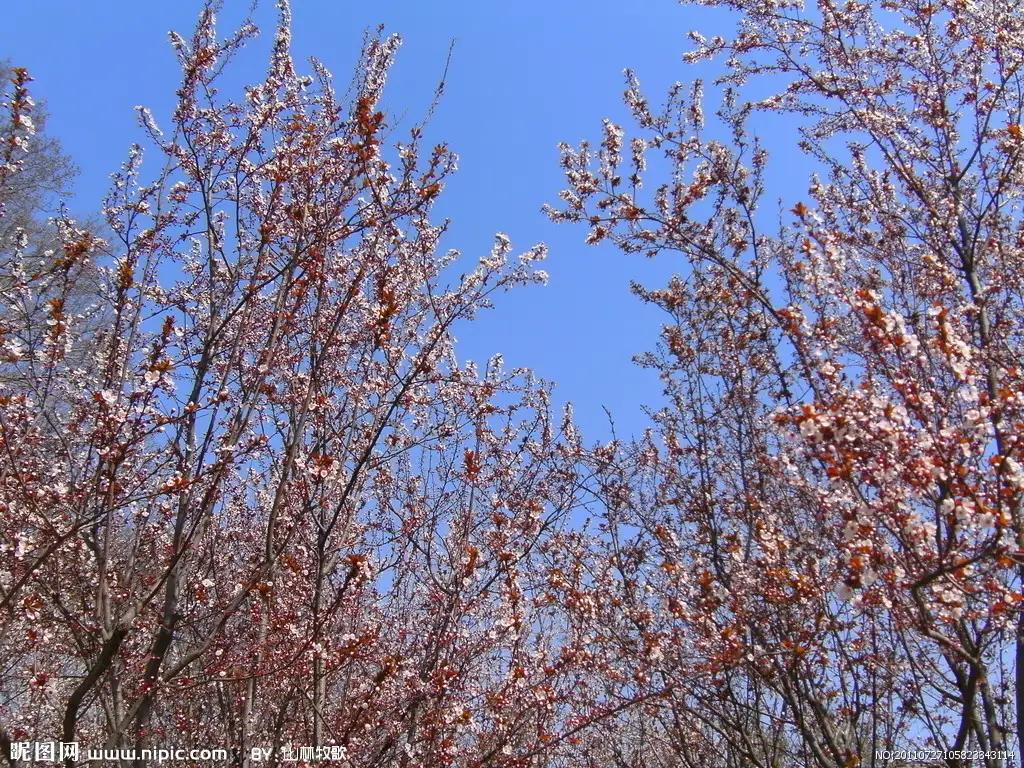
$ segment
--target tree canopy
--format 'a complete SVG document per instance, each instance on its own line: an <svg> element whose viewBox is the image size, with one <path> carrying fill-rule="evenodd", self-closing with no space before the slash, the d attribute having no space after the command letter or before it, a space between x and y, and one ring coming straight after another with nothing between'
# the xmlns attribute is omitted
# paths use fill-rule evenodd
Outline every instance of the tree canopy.
<svg viewBox="0 0 1024 768"><path fill-rule="evenodd" d="M704 0L734 12L735 34L710 38L693 31L685 62L718 61L720 78L676 84L657 108L630 70L624 86L630 124L605 121L599 142L561 146L565 188L546 214L622 251L672 261L677 274L663 287L633 286L638 299L662 311L661 335L639 362L657 371L665 390L642 437L593 442L551 405L550 386L525 370L458 362L453 330L522 285L545 282L543 244L516 253L505 233L476 261L440 247L447 225L433 210L456 164L451 149L428 143L425 121L402 133L380 102L399 38L371 31L346 89L315 59L304 74L291 58L291 8L283 1L265 78L231 95L222 75L256 27L217 36L215 3L205 4L191 37L171 34L182 77L171 115L139 109L141 136L114 177L98 223L78 223L57 203L74 174L70 159L41 132L25 69L7 66L0 163L0 745L15 766L27 741L77 742L111 764L145 766L159 747L224 748L232 766L288 760L361 766L843 767L907 764L1018 766L1024 749L1024 495L1022 342L1024 21L1011 2ZM756 118L782 113L799 124L792 141L815 168L803 197L769 211L765 189L776 172Z"/></svg>

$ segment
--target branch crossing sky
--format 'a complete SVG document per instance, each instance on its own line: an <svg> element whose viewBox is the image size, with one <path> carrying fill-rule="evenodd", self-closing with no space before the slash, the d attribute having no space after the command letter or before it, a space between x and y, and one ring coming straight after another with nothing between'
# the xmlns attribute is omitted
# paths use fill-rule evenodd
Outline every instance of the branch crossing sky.
<svg viewBox="0 0 1024 768"><path fill-rule="evenodd" d="M301 68L311 54L325 62L341 87L347 82L365 29L381 24L404 38L384 101L388 111L399 116L402 132L422 117L444 69L449 46L455 41L444 97L428 130L427 139L446 142L460 157L460 167L436 207L453 220L446 243L472 261L489 252L495 231L507 232L518 252L540 241L548 243L550 284L499 297L496 309L458 331L461 357L484 361L495 352L503 353L506 368L525 366L555 383L557 402L571 401L587 437L606 440L610 432L605 407L613 414L619 437L638 433L646 424L641 405L658 405L660 386L654 373L635 366L630 358L655 346L661 317L630 294L630 281L660 286L678 265L618 255L610 245L585 246L583 229L551 224L540 210L544 202L555 202L562 180L557 143L600 138L601 118L624 119L622 70L634 68L654 105L671 82L709 76L708 71L680 61L691 28L709 35L731 23L717 11L681 7L670 0L485 3L456 0L426 3L398 0L363 3L298 0L294 1L293 50ZM73 0L38 0L11 6L0 34L0 57L31 69L35 97L45 101L50 117L46 131L60 139L81 170L70 208L83 218L98 210L110 175L124 159L130 142L143 140L133 107L143 103L166 125L179 78L167 31L190 32L200 5L190 1L141 4L120 0L84 4ZM262 77L275 19L273 3L262 2L254 15L263 33L230 70L228 81L239 87ZM248 3L229 0L221 16L220 33L227 34L248 10ZM806 187L804 179L794 177L795 193Z"/></svg>

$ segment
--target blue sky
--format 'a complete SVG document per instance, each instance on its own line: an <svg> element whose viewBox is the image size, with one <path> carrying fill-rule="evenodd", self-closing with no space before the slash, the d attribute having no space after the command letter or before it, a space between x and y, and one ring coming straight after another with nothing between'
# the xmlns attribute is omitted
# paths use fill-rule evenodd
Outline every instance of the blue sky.
<svg viewBox="0 0 1024 768"><path fill-rule="evenodd" d="M501 351L507 367L526 366L556 383L556 402L572 401L588 438L607 437L606 406L614 415L620 436L636 433L646 424L640 405L657 404L660 387L653 373L634 366L630 357L655 345L660 317L630 294L629 281L661 285L675 266L669 257L654 261L620 255L610 247L585 247L583 229L549 223L539 208L555 200L561 184L557 142L598 138L602 117L622 118L623 67L635 68L654 104L671 82L708 74L681 63L687 30L720 31L725 19L711 10L679 6L672 0L585 0L503 3L462 0L384 0L359 4L338 0L293 0L293 48L298 61L315 54L345 83L356 59L363 30L380 24L404 37L384 106L410 124L422 117L443 69L451 40L456 41L445 95L427 132L430 141L446 141L460 157L460 170L447 187L437 210L453 219L447 244L473 259L488 252L495 232L504 231L520 249L541 241L549 245L549 286L527 288L500 298L496 309L458 332L461 357L481 360ZM8 8L0 35L0 57L31 69L36 97L45 100L50 117L48 132L60 139L81 170L72 209L86 215L98 207L110 174L123 161L129 143L142 138L132 106L145 103L160 120L169 114L178 77L167 31L191 32L199 1L139 3L126 0L35 0ZM275 16L273 4L263 0L255 16L264 34L236 66L237 83L259 80ZM219 29L224 33L247 12L248 2L228 0Z"/></svg>

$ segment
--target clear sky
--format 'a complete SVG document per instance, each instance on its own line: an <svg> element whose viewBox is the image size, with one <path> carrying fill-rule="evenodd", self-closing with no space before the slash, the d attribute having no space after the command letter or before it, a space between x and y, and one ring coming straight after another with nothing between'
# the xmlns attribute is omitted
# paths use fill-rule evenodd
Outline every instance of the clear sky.
<svg viewBox="0 0 1024 768"><path fill-rule="evenodd" d="M494 233L502 230L522 249L542 240L550 247L548 287L532 286L500 298L495 310L459 332L461 357L481 360L501 351L507 367L526 366L556 383L556 402L572 401L588 438L607 437L606 406L614 415L620 435L636 433L646 424L640 405L657 404L660 387L653 373L634 366L630 357L654 346L661 317L629 294L630 279L659 286L676 266L669 257L654 262L583 244L584 230L550 223L539 209L544 202L555 202L561 181L557 142L599 138L602 117L622 118L623 67L635 68L654 104L673 80L687 81L704 74L680 61L690 28L710 34L723 28L724 17L710 10L679 6L672 0L522 0L508 4L479 0L380 0L358 4L344 0L293 0L295 59L318 56L344 84L355 62L363 30L380 24L404 37L385 99L386 108L411 123L421 118L442 72L450 42L455 40L446 93L427 134L431 142L446 141L460 157L460 170L447 187L437 209L452 220L448 243L472 260L489 250ZM123 161L129 143L142 138L132 106L145 103L166 124L178 79L176 62L166 38L169 29L190 33L200 2L191 0L140 3L136 0L34 0L9 6L0 33L0 57L31 69L35 96L45 100L50 117L48 132L60 139L81 169L72 210L87 215L98 208L110 174ZM263 0L255 15L263 33L253 51L238 61L235 83L259 80L275 17L273 4ZM220 28L224 33L248 11L248 0L227 0Z"/></svg>

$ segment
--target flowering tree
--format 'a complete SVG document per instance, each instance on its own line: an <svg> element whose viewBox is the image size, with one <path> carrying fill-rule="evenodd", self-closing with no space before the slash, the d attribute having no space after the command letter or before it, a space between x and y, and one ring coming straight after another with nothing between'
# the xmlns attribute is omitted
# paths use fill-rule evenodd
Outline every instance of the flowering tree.
<svg viewBox="0 0 1024 768"><path fill-rule="evenodd" d="M69 194L77 169L55 138L46 136L46 110L33 102L29 94L28 84L31 80L27 71L0 64L0 81L11 86L3 130L4 161L0 177L0 285L8 289L20 270L34 274L52 269L61 249L59 230L61 220L60 197ZM63 299L69 308L86 309L96 291L95 266L82 260L66 276ZM28 309L36 314L31 323L23 323L18 339L21 352L38 349L48 313L45 301L53 296L38 294L39 303ZM96 228L94 223L86 223L84 229L91 230ZM7 368L5 374L12 375L17 372ZM101 314L94 321L102 322ZM57 214L56 221L48 218Z"/></svg>
<svg viewBox="0 0 1024 768"><path fill-rule="evenodd" d="M1 235L6 243L14 237L14 227L30 230L41 213L53 213L55 198L68 192L76 172L75 167L56 139L46 136L46 111L30 101L28 93L28 73L0 62L0 80L11 85L11 98L5 119L18 121L5 126L5 166L17 162L17 174L12 166L5 169L2 197L5 212ZM26 138L30 130L31 142L20 146L18 137Z"/></svg>
<svg viewBox="0 0 1024 768"><path fill-rule="evenodd" d="M444 230L429 215L455 160L444 144L424 150L422 126L389 148L387 116L377 108L398 38L369 35L348 94L339 98L325 69L314 61L312 77L296 73L289 51L289 9L284 1L266 77L233 102L218 89L221 72L256 29L247 24L226 40L216 36L214 4L205 6L193 37L170 36L183 72L178 102L166 127L140 108L148 146L134 146L103 207L110 236L103 240L64 217L55 221L61 245L45 269L32 269L23 232L12 246L12 281L3 285L0 495L0 721L4 741L51 737L111 748L227 745L237 765L248 765L252 748L329 745L354 766L534 765L571 745L586 724L608 718L627 704L631 689L581 680L594 658L582 653L586 612L558 602L581 539L563 522L583 501L579 443L570 418L551 419L547 389L522 371L505 373L497 357L481 372L454 359L452 328L488 306L495 292L543 280L541 246L512 259L508 238L498 235L492 252L457 278L458 253L438 249ZM32 135L26 72L15 69L0 184L16 179ZM85 306L67 301L83 270L98 268L98 286ZM141 752L121 763L143 765Z"/></svg>
<svg viewBox="0 0 1024 768"><path fill-rule="evenodd" d="M705 126L701 84L673 87L664 110L651 108L630 72L625 99L637 126L634 136L608 121L600 147L563 148L567 187L553 218L587 225L589 243L608 239L626 253L673 253L682 269L665 288L635 290L669 315L658 350L641 359L661 372L667 401L650 436L614 460L631 478L629 560L631 572L620 591L623 605L658 610L663 620L634 634L673 649L654 668L673 688L644 724L622 729L622 744L646 744L642 765L881 765L877 750L918 747L982 750L985 765L1004 765L1007 751L1024 752L1024 624L1020 608L1024 553L1021 354L1022 192L1024 25L1011 2L799 2L771 0L708 0L738 13L738 31L728 39L695 35L687 60L719 59L724 65L715 123L730 139ZM749 128L751 115L790 114L800 119L799 150L818 167L807 192L774 226L761 214L769 155ZM664 181L644 187L655 170L668 169ZM967 756L950 751L948 765L967 764Z"/></svg>
<svg viewBox="0 0 1024 768"><path fill-rule="evenodd" d="M686 59L722 61L721 100L707 129L701 84L673 87L663 110L651 109L631 72L625 90L635 135L608 121L600 147L563 148L567 187L553 215L631 253L674 254L682 269L665 287L635 291L667 314L659 347L640 360L661 373L666 402L641 440L583 449L570 414L552 416L547 386L493 358L483 369L456 361L453 329L487 307L497 292L541 280L542 246L514 258L507 237L459 277L460 254L439 250L445 227L430 218L455 159L444 145L426 149L421 125L400 141L379 104L398 38L368 35L350 88L340 96L322 64L301 76L290 57L289 7L283 2L266 77L234 101L223 95L221 73L256 29L220 38L208 3L190 39L171 35L183 71L176 107L165 125L141 108L146 145L133 146L105 204L106 238L60 214L46 232L22 224L34 128L26 71L12 68L0 138L0 253L7 267L0 286L0 745L53 737L97 747L228 746L236 766L260 749L276 765L285 746L330 747L335 759L362 766L847 766L887 764L889 748L943 748L945 763L1001 766L1024 751L1024 556L1021 333L1023 23L1006 0L796 5L772 0L705 0L737 11L740 26L729 39L696 36ZM798 117L801 152L818 167L805 196L773 223L762 214L769 155L748 128L752 114ZM126 750L110 762L146 764Z"/></svg>

